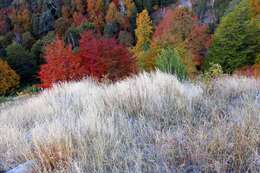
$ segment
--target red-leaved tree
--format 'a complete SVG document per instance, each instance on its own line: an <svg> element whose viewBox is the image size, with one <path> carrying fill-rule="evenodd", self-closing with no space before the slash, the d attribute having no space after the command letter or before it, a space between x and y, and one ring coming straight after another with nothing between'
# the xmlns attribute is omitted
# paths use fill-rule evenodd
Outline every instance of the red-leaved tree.
<svg viewBox="0 0 260 173"><path fill-rule="evenodd" d="M64 41L57 37L54 42L46 46L45 51L45 56L44 56L46 63L41 66L39 74L40 80L41 78L42 87L45 88L51 87L54 83L59 82L82 79L85 75L86 74L86 70L83 63L81 57L74 55L70 46L65 47Z"/></svg>
<svg viewBox="0 0 260 173"><path fill-rule="evenodd" d="M63 41L58 38L51 44L46 47L45 54L46 64L42 65L40 71L39 75L42 83L42 87L47 88L58 82L63 81L79 80L87 76L90 76L98 80L105 78L114 81L124 78L132 74L137 72L137 67L135 59L131 53L125 47L118 43L113 39L96 38L89 30L81 35L80 45L77 52L73 53L70 46L65 46Z"/></svg>
<svg viewBox="0 0 260 173"><path fill-rule="evenodd" d="M96 39L91 32L86 32L82 35L82 39L80 41L80 46L79 50L78 55L84 59L89 74L99 79L105 77L111 80L117 80L125 77L131 74L136 72L137 70L135 59L131 53L123 45L119 44L113 39L106 39L102 38L100 39Z"/></svg>
<svg viewBox="0 0 260 173"><path fill-rule="evenodd" d="M193 62L197 65L198 65L202 64L203 60L203 59L206 55L207 51L210 46L212 42L212 38L210 34L209 35L208 26L206 25L201 24L197 24L192 27L192 31L191 31L186 40L187 47L191 50L193 57Z"/></svg>

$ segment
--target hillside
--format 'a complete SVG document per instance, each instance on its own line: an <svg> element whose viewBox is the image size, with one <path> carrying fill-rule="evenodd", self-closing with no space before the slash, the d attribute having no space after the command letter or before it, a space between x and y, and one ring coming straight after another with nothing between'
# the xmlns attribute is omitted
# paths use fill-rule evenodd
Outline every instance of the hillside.
<svg viewBox="0 0 260 173"><path fill-rule="evenodd" d="M260 0L0 0L0 173L251 173L260 172L260 15Z"/></svg>
<svg viewBox="0 0 260 173"><path fill-rule="evenodd" d="M260 106L256 99L260 86L260 81L251 78L235 77L225 77L216 79L207 86L201 83L179 82L175 76L159 72L149 74L144 73L113 84L99 84L90 79L86 79L80 82L64 83L44 91L36 97L23 101L14 102L12 106L0 110L0 170L8 170L22 164L16 170L26 168L27 172L33 172L30 168L35 168L37 172L66 172L75 173L86 172L113 173L118 172L135 173L202 172L260 172L260 158L259 154L260 134Z"/></svg>
<svg viewBox="0 0 260 173"><path fill-rule="evenodd" d="M159 68L161 71L174 73L182 71L181 74L175 74L180 78L196 79L215 65L220 65L224 73L260 77L259 52L260 48L259 25L260 4L258 0L129 0L1 0L0 5L0 72L3 77L0 81L0 97L18 96L33 92L50 87L56 83L83 79L90 76L96 79L117 81L143 71L149 72ZM171 69L165 68L171 62Z"/></svg>

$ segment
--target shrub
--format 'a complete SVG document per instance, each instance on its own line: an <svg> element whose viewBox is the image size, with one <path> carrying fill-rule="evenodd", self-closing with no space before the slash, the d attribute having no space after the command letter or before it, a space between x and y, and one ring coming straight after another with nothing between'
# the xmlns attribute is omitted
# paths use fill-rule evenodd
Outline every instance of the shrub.
<svg viewBox="0 0 260 173"><path fill-rule="evenodd" d="M216 79L216 78L221 76L223 73L222 67L218 64L214 64L212 62L211 65L208 71L203 74L203 80L207 83L211 81L212 79Z"/></svg>
<svg viewBox="0 0 260 173"><path fill-rule="evenodd" d="M187 70L185 66L181 63L180 58L176 51L172 48L169 47L162 49L161 52L156 60L156 67L160 70L164 72L170 73L172 74L176 74L176 76L180 79L185 79L187 76Z"/></svg>
<svg viewBox="0 0 260 173"><path fill-rule="evenodd" d="M10 91L19 85L19 82L20 78L16 73L15 71L11 69L9 65L4 61L1 58L0 60L0 95L4 95L8 93Z"/></svg>

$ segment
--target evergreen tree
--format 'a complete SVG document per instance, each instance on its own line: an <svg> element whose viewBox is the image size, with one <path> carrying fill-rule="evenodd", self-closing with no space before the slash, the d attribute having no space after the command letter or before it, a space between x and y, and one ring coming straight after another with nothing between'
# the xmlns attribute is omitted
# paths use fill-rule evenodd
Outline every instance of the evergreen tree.
<svg viewBox="0 0 260 173"><path fill-rule="evenodd" d="M32 82L35 78L36 68L36 62L31 53L27 51L20 45L16 43L13 43L6 48L7 56L3 58L5 59L12 69L14 69L21 78L21 81L23 84Z"/></svg>
<svg viewBox="0 0 260 173"><path fill-rule="evenodd" d="M249 6L247 0L243 0L232 12L223 18L214 36L213 40L213 44L209 51L208 57L204 65L204 69L208 69L210 67L210 63L219 64L222 66L224 72L228 72L228 73L232 72L237 68L244 67L242 66L250 65L254 64L256 57L257 50L259 50L259 43L256 38L257 38L259 33L255 25L250 22Z"/></svg>
<svg viewBox="0 0 260 173"><path fill-rule="evenodd" d="M144 10L145 9L150 12L152 11L153 3L152 5L152 0L134 0L138 11L140 12Z"/></svg>

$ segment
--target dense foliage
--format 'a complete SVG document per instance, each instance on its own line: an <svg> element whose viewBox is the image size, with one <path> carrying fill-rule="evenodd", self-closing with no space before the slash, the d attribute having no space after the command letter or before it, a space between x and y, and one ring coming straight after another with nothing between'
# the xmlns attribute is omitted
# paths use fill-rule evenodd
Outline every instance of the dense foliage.
<svg viewBox="0 0 260 173"><path fill-rule="evenodd" d="M180 60L180 57L176 51L172 48L168 47L163 49L162 49L156 61L156 65L159 70L163 72L174 74L180 79L185 79L187 76L187 71L185 65L184 66Z"/></svg>
<svg viewBox="0 0 260 173"><path fill-rule="evenodd" d="M65 45L64 41L57 37L54 42L48 45L45 50L45 56L46 64L42 65L39 73L42 84L42 87L49 87L58 82L75 80L79 80L87 76L91 76L97 79L101 79L104 78L112 80L118 80L137 72L135 60L133 57L125 47L119 44L113 39L95 38L91 32L87 31L81 35L81 37L78 50L74 54L70 46Z"/></svg>
<svg viewBox="0 0 260 173"><path fill-rule="evenodd" d="M141 0L38 0L32 1L10 0L0 1L0 55L21 78L21 86L37 84L41 81L48 86L58 81L75 80L81 79L86 75L91 75L100 78L105 76L113 80L121 79L137 70L152 71L159 68L158 64L162 51L171 47L178 56L178 62L184 66L189 78L196 78L202 71L203 66L206 72L212 63L221 65L224 72L233 73L244 71L252 71L251 75L257 75L260 70L260 50L259 46L260 38L259 30L260 26L259 17L259 0ZM83 61L73 57L89 53L94 53L96 57L105 57L106 61L102 60L103 66L93 65L92 61L85 61L85 66L94 67L89 73L75 70L69 71L70 67L78 66L77 61ZM91 44L82 43L84 33L91 30ZM69 61L69 65L64 67L62 56ZM103 47L119 53L116 55L102 48ZM119 68L114 67L114 61L120 62ZM48 74L61 74L47 79ZM114 45L120 46L120 50L114 50ZM133 61L139 64L132 69ZM52 72L46 67L51 64ZM83 52L83 47L87 47L88 51ZM100 50L89 50L93 47ZM130 55L126 50L130 51L134 56ZM49 82L43 82L43 78L47 80ZM122 56L120 52L125 52ZM214 39L211 38L214 33Z"/></svg>
<svg viewBox="0 0 260 173"><path fill-rule="evenodd" d="M11 91L13 89L18 86L20 78L13 69L11 69L9 65L4 61L0 59L0 95L4 95Z"/></svg>
<svg viewBox="0 0 260 173"><path fill-rule="evenodd" d="M260 44L259 39L259 31L255 24L255 23L250 22L251 18L250 19L249 4L247 0L243 0L232 12L223 18L215 34L214 35L214 39L212 47L210 48L208 57L205 63L205 69L209 68L209 63L215 63L219 64L223 67L223 71L230 73L234 71L235 69L243 67L249 65L253 65L255 62L257 53L259 53Z"/></svg>
<svg viewBox="0 0 260 173"><path fill-rule="evenodd" d="M192 76L199 70L205 56L207 52L207 50L210 45L211 41L211 37L209 33L207 25L200 24L198 20L188 9L184 8L178 8L174 10L168 10L165 15L163 19L157 27L153 36L153 44L154 44L160 47L166 47L169 45L173 46L176 50L181 56L181 60L187 67L189 75Z"/></svg>
<svg viewBox="0 0 260 173"><path fill-rule="evenodd" d="M21 81L22 83L27 82L32 82L36 77L36 62L32 55L32 54L19 44L15 43L13 43L7 47L6 50L6 57L2 58L6 61L7 61L11 68L14 69L21 78Z"/></svg>

